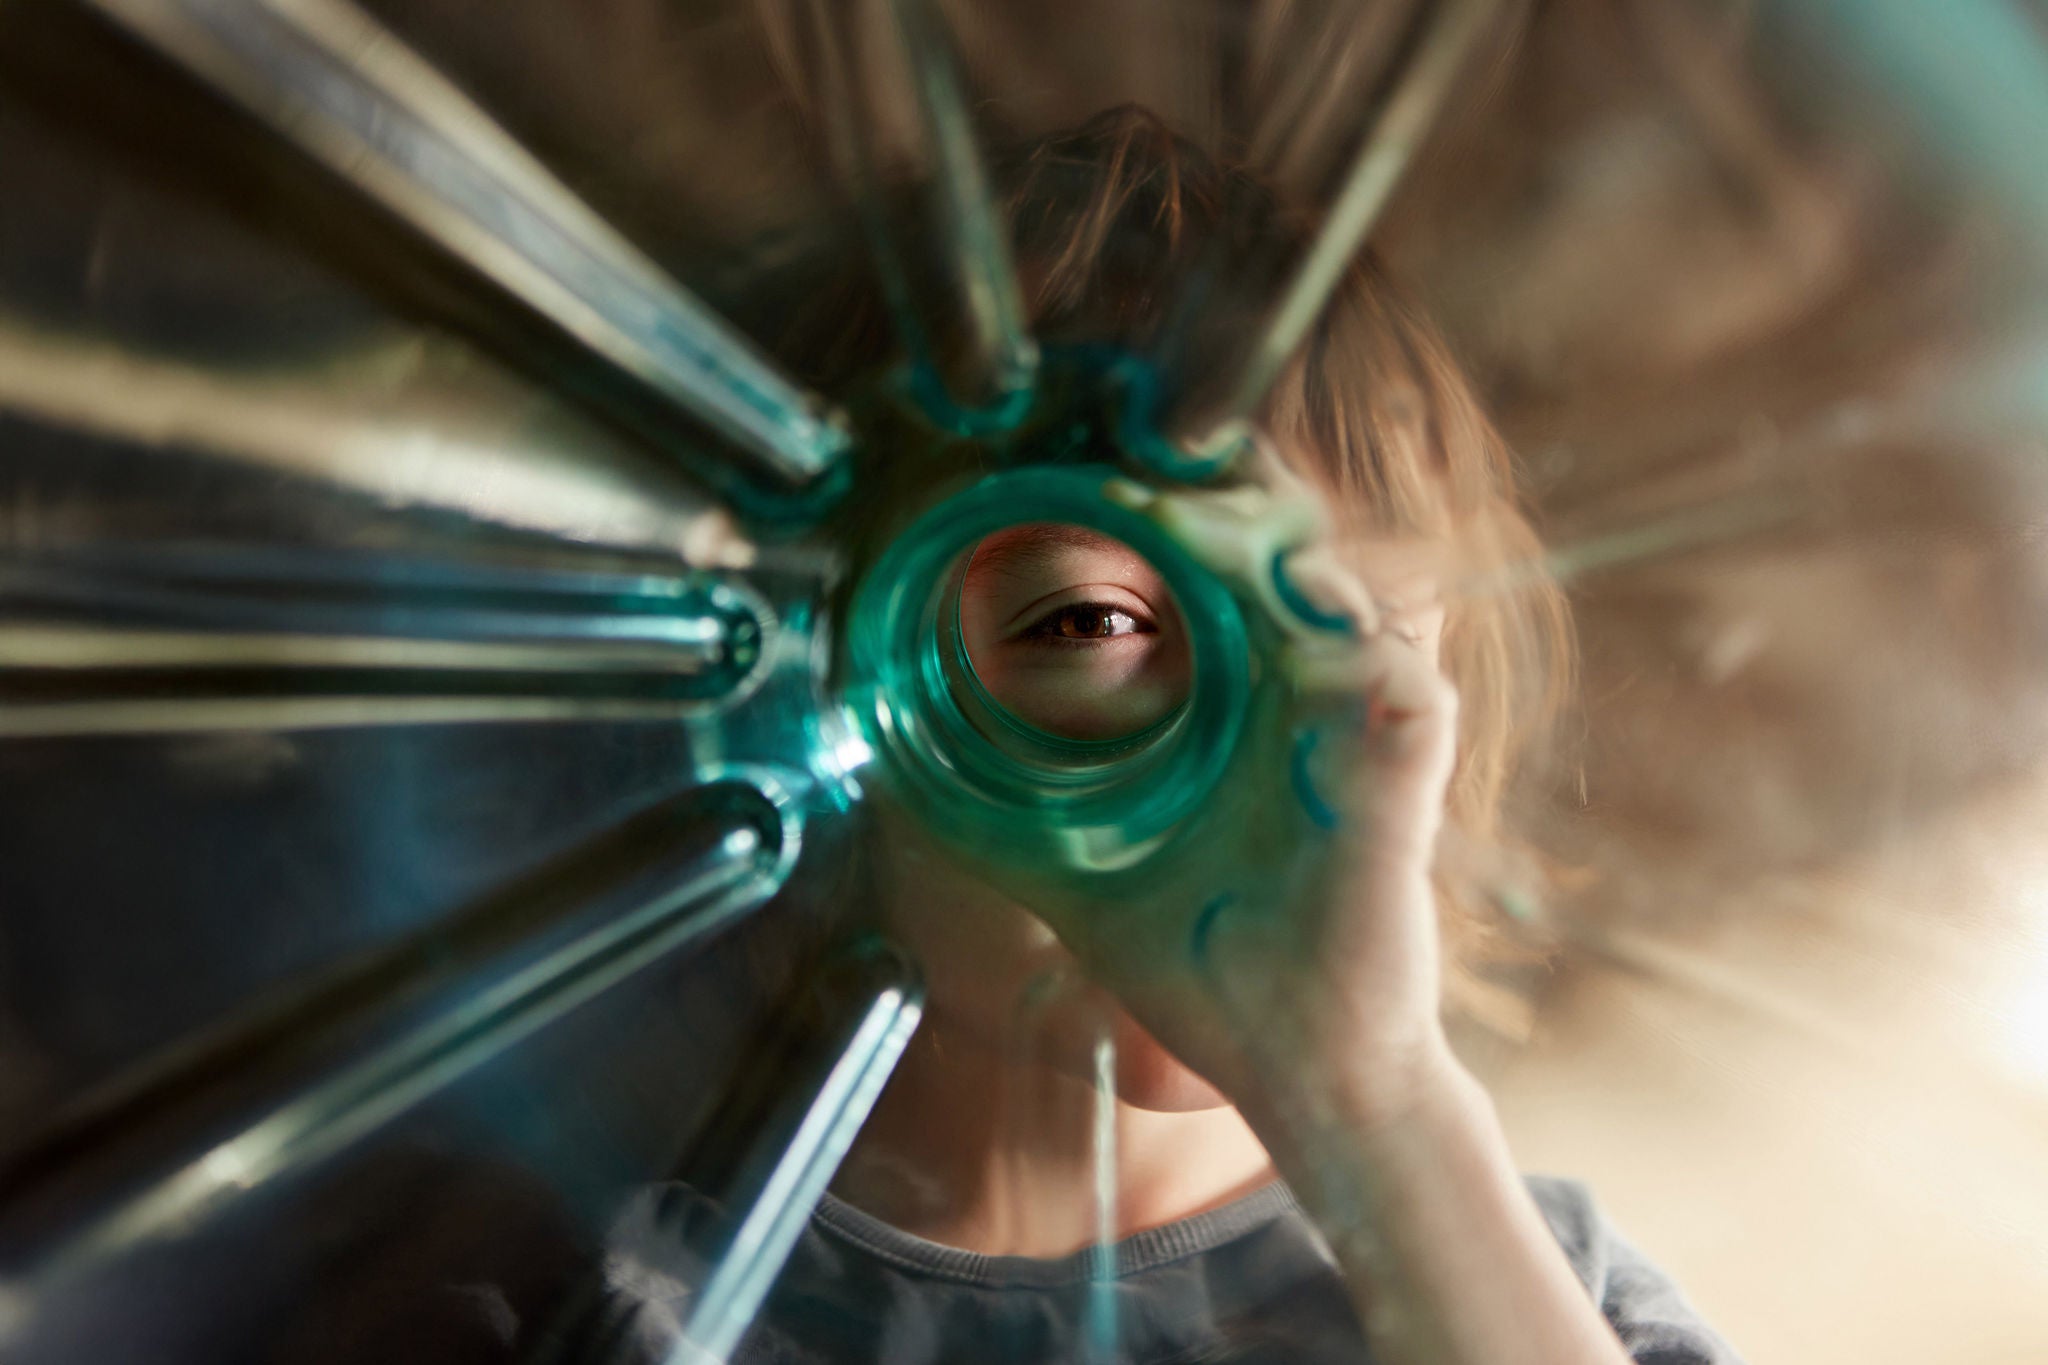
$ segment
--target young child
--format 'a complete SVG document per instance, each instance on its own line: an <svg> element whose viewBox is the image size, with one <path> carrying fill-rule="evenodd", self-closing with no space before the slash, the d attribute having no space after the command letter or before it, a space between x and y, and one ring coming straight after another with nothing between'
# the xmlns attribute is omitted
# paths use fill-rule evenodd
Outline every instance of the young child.
<svg viewBox="0 0 2048 1365"><path fill-rule="evenodd" d="M1096 915L1025 907L883 805L868 836L869 916L922 963L929 987L926 1021L739 1353L741 1361L1375 1361L1387 1364L1734 1360L1667 1281L1602 1223L1580 1186L1518 1176L1488 1100L1445 1043L1441 994L1464 983L1489 934L1473 860L1441 853L1512 847L1499 813L1517 763L1553 723L1570 664L1567 615L1516 502L1510 463L1442 344L1368 259L1355 264L1261 414L1264 439L1329 511L1331 549L1295 567L1302 592L1364 627L1351 687L1367 719L1353 771L1330 779L1341 810L1323 896L1283 917L1213 916L1181 897ZM1120 110L997 169L1036 336L1148 351L1201 269L1289 230L1281 209L1249 174L1215 165L1141 111ZM977 670L999 701L1046 728L1110 735L1167 714L1186 685L1185 629L1156 573L1124 545L1076 528L1025 525L985 540L965 574L959 612ZM648 1271L657 1252L624 1245L614 1259L613 1340L658 1360L686 1287ZM830 381L882 364L883 314L871 302L832 300L832 334L811 377ZM1113 1259L1100 1256L1098 1189L1113 1190ZM1246 319L1220 313L1191 325L1222 347ZM1113 1076L1113 1112L1098 1108L1098 1068Z"/></svg>

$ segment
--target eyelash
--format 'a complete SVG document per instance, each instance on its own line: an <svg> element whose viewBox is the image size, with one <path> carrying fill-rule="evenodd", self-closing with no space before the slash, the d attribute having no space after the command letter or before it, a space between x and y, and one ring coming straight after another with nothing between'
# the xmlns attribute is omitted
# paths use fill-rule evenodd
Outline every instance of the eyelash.
<svg viewBox="0 0 2048 1365"><path fill-rule="evenodd" d="M1049 612L1028 626L1014 638L1020 643L1032 646L1064 649L1096 647L1109 640L1125 638L1132 635L1157 633L1157 626L1151 621L1120 605L1103 602L1084 601L1065 604ZM1057 634L1057 624L1071 613L1087 611L1123 617L1132 622L1132 629L1108 636L1090 636L1070 637Z"/></svg>

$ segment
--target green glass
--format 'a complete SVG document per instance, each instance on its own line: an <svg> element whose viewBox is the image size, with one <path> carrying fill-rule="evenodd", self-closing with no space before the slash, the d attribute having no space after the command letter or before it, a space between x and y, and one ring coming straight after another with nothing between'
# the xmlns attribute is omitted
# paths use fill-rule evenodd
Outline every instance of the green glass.
<svg viewBox="0 0 2048 1365"><path fill-rule="evenodd" d="M1252 704L1254 647L1243 606L1228 588L1153 520L1106 495L1121 473L1107 465L1023 467L993 474L927 512L891 543L856 594L849 621L847 707L893 796L937 833L981 858L1046 875L1085 876L1130 868L1164 847L1211 795L1230 764ZM1060 522L1091 528L1129 546L1158 569L1188 623L1191 685L1178 708L1141 732L1106 740L1071 739L1027 723L998 703L976 677L958 627L959 588L967 557L979 540L1008 526Z"/></svg>

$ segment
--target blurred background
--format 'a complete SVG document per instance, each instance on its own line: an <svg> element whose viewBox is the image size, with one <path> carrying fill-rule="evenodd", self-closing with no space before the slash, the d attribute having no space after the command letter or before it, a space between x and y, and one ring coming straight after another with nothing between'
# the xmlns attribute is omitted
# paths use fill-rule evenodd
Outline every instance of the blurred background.
<svg viewBox="0 0 2048 1365"><path fill-rule="evenodd" d="M1508 436L1581 632L1581 704L1536 808L1561 873L1540 920L1556 951L1463 1044L1495 1092L1527 1168L1578 1177L1758 1365L1942 1358L2015 1363L2048 1359L2048 454L2048 13L2041 6L1539 0L1503 7L1371 239L1442 324ZM72 80L63 35L8 59L0 106L0 547L20 565L117 545L488 564L508 572L649 575L673 564L751 564L783 606L816 597L815 555L746 542L694 482L554 391L546 364L494 350L359 263L381 250L373 233L323 243L239 187L205 189L178 158L214 145L201 115L164 120L141 158L128 128L102 135L143 86ZM701 741L630 693L604 714L292 718L9 725L0 759L0 1132L47 1133L17 1174L147 1089L164 1050L482 902L677 795ZM43 1357L242 1359L381 1359L373 1305L399 1281L485 1276L512 1228L586 1245L625 1189L701 1145L764 1023L735 981L746 943L724 942L641 976L482 1068L365 1146L121 1268L138 1312L117 1326L73 1303L35 1329ZM788 11L738 0L370 0L363 8L444 73L634 245L765 344L779 321L756 285L850 226ZM1304 201L1329 196L1359 113L1347 95L1404 5L961 0L946 4L984 139L1031 136L1134 101L1201 141L1247 154ZM314 1230L281 1251L265 1231L289 1220Z"/></svg>

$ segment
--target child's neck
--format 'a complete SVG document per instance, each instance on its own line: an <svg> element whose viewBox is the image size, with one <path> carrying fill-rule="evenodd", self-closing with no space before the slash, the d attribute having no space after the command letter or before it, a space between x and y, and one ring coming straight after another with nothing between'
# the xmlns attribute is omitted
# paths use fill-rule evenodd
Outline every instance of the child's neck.
<svg viewBox="0 0 2048 1365"><path fill-rule="evenodd" d="M1095 1142L1100 1107L1094 1085L1044 1065L1021 1062L970 1043L938 1043L922 1033L908 1051L832 1187L842 1199L907 1232L940 1243L986 1254L1050 1258L1073 1253L1097 1241L1098 1211ZM1237 1111L1227 1107L1184 1112L1153 1112L1112 1099L1115 1150L1113 1236L1118 1239L1219 1206L1274 1179L1271 1161Z"/></svg>

